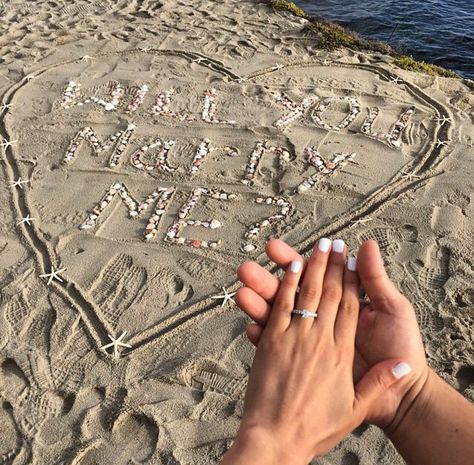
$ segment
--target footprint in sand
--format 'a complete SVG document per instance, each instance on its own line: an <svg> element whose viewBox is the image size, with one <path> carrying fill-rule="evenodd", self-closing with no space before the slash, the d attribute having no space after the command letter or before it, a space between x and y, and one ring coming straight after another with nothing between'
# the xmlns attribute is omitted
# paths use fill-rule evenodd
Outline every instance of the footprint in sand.
<svg viewBox="0 0 474 465"><path fill-rule="evenodd" d="M119 417L115 423L108 437L105 441L101 440L94 443L78 454L71 465L95 465L100 463L102 465L118 465L141 464L150 458L156 448L159 434L157 426L149 419L142 415L134 415L126 413Z"/></svg>

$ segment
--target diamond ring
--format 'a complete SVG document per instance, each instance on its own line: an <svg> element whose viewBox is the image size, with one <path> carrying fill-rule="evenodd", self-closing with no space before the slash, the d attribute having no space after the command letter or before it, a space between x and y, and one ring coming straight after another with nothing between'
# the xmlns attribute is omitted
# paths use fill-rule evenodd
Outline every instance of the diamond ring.
<svg viewBox="0 0 474 465"><path fill-rule="evenodd" d="M300 309L295 309L290 313L302 316L302 318L310 318L308 317L316 318L318 317L318 313L317 312L313 312L305 309L299 310Z"/></svg>

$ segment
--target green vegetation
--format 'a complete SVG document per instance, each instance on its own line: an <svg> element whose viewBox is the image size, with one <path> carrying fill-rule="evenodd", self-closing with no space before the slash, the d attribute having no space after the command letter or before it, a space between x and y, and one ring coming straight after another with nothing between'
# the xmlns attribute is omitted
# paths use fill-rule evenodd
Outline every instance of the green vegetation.
<svg viewBox="0 0 474 465"><path fill-rule="evenodd" d="M320 19L313 19L311 26L320 33L321 36L320 47L329 50L333 50L341 47L345 47L358 50L368 50L386 53L391 53L392 49L388 44L364 39L355 33L348 30L339 25Z"/></svg>
<svg viewBox="0 0 474 465"><path fill-rule="evenodd" d="M445 77L459 77L456 73L438 66L421 61L418 61L410 57L401 54L386 43L368 40L362 38L357 34L338 25L317 17L311 17L301 8L294 3L284 0L270 0L270 5L275 9L288 11L297 16L302 17L310 21L309 29L317 32L320 37L320 47L327 50L332 50L343 47L356 50L380 52L394 57L394 64L403 69L411 71L422 72L432 75L437 75Z"/></svg>
<svg viewBox="0 0 474 465"><path fill-rule="evenodd" d="M401 68L406 70L413 71L424 72L431 75L437 75L445 77L452 77L454 78L459 77L454 71L448 70L438 66L422 61L417 61L412 57L401 55L395 59L394 63Z"/></svg>
<svg viewBox="0 0 474 465"><path fill-rule="evenodd" d="M294 3L283 0L271 0L271 6L276 9L289 11L295 15L299 17L307 17L307 15L305 11Z"/></svg>

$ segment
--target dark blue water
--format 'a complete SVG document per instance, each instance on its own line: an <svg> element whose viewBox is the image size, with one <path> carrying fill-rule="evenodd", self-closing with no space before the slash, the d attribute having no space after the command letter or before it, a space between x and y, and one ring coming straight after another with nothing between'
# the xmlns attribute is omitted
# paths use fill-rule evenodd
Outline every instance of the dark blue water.
<svg viewBox="0 0 474 465"><path fill-rule="evenodd" d="M474 0L386 0L293 0L310 14L323 17L357 32L365 38L387 41L393 46L398 47L404 53L410 55L419 60L423 60L453 70L464 77L474 79Z"/></svg>

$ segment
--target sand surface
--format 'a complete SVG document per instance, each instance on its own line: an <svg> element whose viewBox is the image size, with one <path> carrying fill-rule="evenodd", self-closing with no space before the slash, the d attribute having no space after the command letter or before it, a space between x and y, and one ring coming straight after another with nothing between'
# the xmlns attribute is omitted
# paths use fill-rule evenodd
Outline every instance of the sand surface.
<svg viewBox="0 0 474 465"><path fill-rule="evenodd" d="M467 82L405 72L393 66L386 56L345 50L322 52L306 21L249 1L105 1L2 2L0 30L0 131L2 138L0 177L0 464L215 464L230 444L238 426L253 349L243 333L247 320L233 303L211 298L239 288L234 271L243 260L254 259L266 264L263 248L268 237L280 237L306 253L320 235L343 238L352 251L367 237L379 240L392 276L415 305L431 365L467 397L474 398L473 306L474 302L474 98ZM376 427L361 427L319 464L403 464L402 460ZM121 341L132 347L100 349L126 332ZM48 284L51 267L61 273Z"/></svg>

